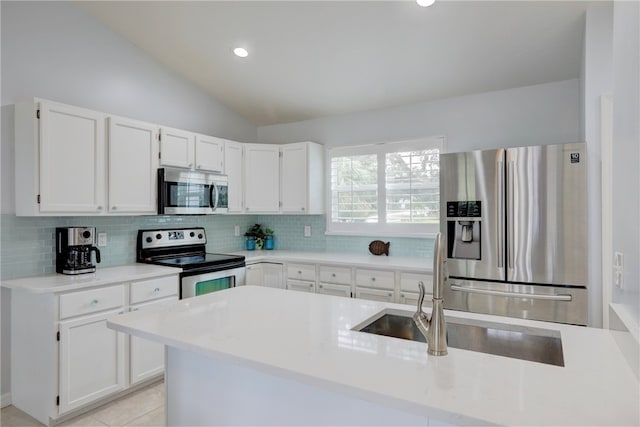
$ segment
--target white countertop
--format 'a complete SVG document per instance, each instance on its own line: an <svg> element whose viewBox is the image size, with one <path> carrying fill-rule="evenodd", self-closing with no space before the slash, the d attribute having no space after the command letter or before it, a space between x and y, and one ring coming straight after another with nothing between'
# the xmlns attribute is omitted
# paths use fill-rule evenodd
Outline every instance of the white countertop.
<svg viewBox="0 0 640 427"><path fill-rule="evenodd" d="M43 275L1 281L1 286L8 288L24 290L34 293L53 293L67 291L71 291L114 283L148 279L170 275L178 274L183 270L179 268L167 267L147 264L136 263L128 265L111 267L99 268L93 273L88 273L76 275L67 275L55 273Z"/></svg>
<svg viewBox="0 0 640 427"><path fill-rule="evenodd" d="M111 318L108 322L109 327L184 350L219 358L275 375L418 414L426 414L451 423L519 425L640 425L640 408L639 383L614 342L614 331L448 311L452 317L507 323L560 331L566 366L561 367L451 348L447 357L426 356L426 344L351 331L353 327L385 309L391 308L407 311L408 306L251 286L244 286L179 301L160 312L133 312Z"/></svg>
<svg viewBox="0 0 640 427"><path fill-rule="evenodd" d="M354 253L334 253L299 251L271 250L257 250L253 251L247 251L233 252L234 255L244 255L247 263L260 262L282 262L327 264L340 265L368 268L375 268L399 270L411 272L432 272L433 260L429 258L419 257L381 256L353 254Z"/></svg>

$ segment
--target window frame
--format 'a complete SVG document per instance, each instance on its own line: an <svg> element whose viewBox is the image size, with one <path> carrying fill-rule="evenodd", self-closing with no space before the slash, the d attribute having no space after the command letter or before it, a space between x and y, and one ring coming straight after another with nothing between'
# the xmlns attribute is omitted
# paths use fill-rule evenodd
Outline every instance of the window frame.
<svg viewBox="0 0 640 427"><path fill-rule="evenodd" d="M352 146L335 146L327 148L326 163L326 235L349 236L411 237L416 238L425 238L434 237L439 231L440 223L432 224L408 224L386 223L387 206L386 193L386 153L413 151L438 148L441 155L446 151L446 136L432 136L422 138ZM377 177L378 223L332 223L333 210L331 180L331 165L333 157L361 155L369 155L374 154L378 155Z"/></svg>

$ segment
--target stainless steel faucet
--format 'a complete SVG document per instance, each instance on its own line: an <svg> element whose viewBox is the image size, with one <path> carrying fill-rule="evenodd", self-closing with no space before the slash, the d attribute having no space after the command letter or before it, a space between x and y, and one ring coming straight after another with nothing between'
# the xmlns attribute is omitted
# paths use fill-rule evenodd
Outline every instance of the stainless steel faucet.
<svg viewBox="0 0 640 427"><path fill-rule="evenodd" d="M443 297L444 283L447 279L445 269L446 258L441 233L438 233L435 240L434 252L433 271L434 275L433 282L433 301L431 318L429 320L426 315L422 310L422 306L425 294L425 289L422 281L418 282L419 290L419 296L417 310L413 317L414 322L427 341L428 347L427 353L436 356L442 356L447 355L446 326L444 317L443 306Z"/></svg>

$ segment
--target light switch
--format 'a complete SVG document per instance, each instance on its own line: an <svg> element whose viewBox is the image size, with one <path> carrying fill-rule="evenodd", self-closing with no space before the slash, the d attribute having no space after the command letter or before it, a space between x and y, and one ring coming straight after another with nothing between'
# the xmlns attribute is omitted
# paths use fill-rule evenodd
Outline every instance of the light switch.
<svg viewBox="0 0 640 427"><path fill-rule="evenodd" d="M102 233L98 233L98 246L101 247L107 246L107 233L105 232L100 232Z"/></svg>
<svg viewBox="0 0 640 427"><path fill-rule="evenodd" d="M239 225L236 225L234 228L234 236L240 236L240 229Z"/></svg>
<svg viewBox="0 0 640 427"><path fill-rule="evenodd" d="M624 254L620 252L615 252L614 257L614 278L615 286L620 289L624 288L623 287L624 269Z"/></svg>
<svg viewBox="0 0 640 427"><path fill-rule="evenodd" d="M311 237L311 226L309 225L305 225L304 228L304 237Z"/></svg>

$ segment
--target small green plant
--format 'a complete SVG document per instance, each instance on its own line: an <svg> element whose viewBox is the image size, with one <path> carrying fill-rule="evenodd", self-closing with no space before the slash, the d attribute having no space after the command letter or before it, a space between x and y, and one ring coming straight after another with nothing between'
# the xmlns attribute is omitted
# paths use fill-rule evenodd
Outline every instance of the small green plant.
<svg viewBox="0 0 640 427"><path fill-rule="evenodd" d="M253 237L256 241L256 246L259 250L263 248L266 236L274 236L274 231L267 227L263 230L261 224L255 224L246 231L244 235L249 238Z"/></svg>

